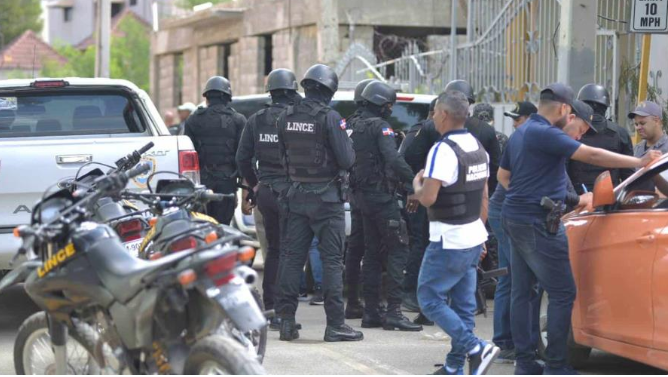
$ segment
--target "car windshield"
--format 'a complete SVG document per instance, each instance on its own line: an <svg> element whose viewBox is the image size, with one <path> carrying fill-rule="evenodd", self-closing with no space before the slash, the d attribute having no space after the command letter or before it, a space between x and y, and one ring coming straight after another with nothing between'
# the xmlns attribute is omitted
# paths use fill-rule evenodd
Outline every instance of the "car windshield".
<svg viewBox="0 0 668 377"><path fill-rule="evenodd" d="M69 93L34 93L16 91L12 92L0 92L0 138L35 136L49 136L89 134L140 133L145 132L145 126L133 104L125 95L120 94L102 93L96 91Z"/></svg>

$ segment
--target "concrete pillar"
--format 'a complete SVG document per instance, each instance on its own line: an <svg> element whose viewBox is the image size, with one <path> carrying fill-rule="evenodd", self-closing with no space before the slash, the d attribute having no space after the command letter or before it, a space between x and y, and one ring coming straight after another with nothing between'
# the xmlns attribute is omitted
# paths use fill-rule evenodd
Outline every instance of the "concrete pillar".
<svg viewBox="0 0 668 377"><path fill-rule="evenodd" d="M597 1L587 0L562 0L559 34L558 73L558 81L570 85L576 93L582 86L595 81L595 57L597 14Z"/></svg>
<svg viewBox="0 0 668 377"><path fill-rule="evenodd" d="M338 0L320 0L320 10L317 22L317 40L318 62L334 67L339 57L339 30L338 7Z"/></svg>

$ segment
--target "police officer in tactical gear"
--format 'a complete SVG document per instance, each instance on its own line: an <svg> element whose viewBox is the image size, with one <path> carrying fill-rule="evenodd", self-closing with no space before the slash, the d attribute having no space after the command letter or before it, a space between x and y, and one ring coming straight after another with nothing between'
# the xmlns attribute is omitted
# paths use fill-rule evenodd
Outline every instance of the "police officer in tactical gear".
<svg viewBox="0 0 668 377"><path fill-rule="evenodd" d="M203 94L206 99L207 107L199 107L186 121L184 134L191 138L199 157L201 169L201 182L216 193L231 194L236 193L238 174L235 161L235 157L240 138L246 121L245 117L237 112L229 106L232 98L232 93L230 83L226 78L219 76L214 76L207 81ZM224 224L229 224L234 214L236 203L236 198L207 204L207 212L218 221Z"/></svg>
<svg viewBox="0 0 668 377"><path fill-rule="evenodd" d="M581 143L590 146L605 149L609 151L630 156L633 156L633 145L627 130L606 118L605 114L610 104L609 93L605 87L592 83L582 87L577 98L592 107L594 114L590 129L580 139ZM610 169L592 165L571 159L568 163L568 174L578 195L585 193L584 188L591 193L596 179L604 170L609 170L615 186L633 174L634 169Z"/></svg>
<svg viewBox="0 0 668 377"><path fill-rule="evenodd" d="M356 201L361 210L363 219L366 251L363 258L364 272L364 283L363 290L365 305L362 327L367 328L382 327L387 330L421 331L422 327L413 323L401 313L403 272L406 265L408 253L408 237L406 223L402 218L396 195L399 184L411 185L414 175L409 166L398 154L392 128L386 121L392 114L392 108L396 101L396 92L388 85L377 81L367 85L362 94L365 104L363 113L351 124L353 144L357 158L351 173L351 183ZM381 242L385 245L389 279L387 289L388 307L386 317L382 318L378 309L381 292L382 269Z"/></svg>
<svg viewBox="0 0 668 377"><path fill-rule="evenodd" d="M354 195L350 197L351 223L351 231L347 243L348 247L345 259L345 275L348 295L348 299L345 312L345 319L358 319L363 317L364 308L360 300L361 264L365 251L363 221L360 206L356 203ZM346 119L346 123L350 125L362 116L364 109L364 101L362 97L362 93L368 84L378 80L370 79L359 81L354 92L354 101L356 106L356 110L350 117Z"/></svg>
<svg viewBox="0 0 668 377"><path fill-rule="evenodd" d="M496 175L501 157L500 146L493 127L477 118L472 117L468 117L465 124L465 128L482 144L490 159L490 176L488 180L488 187L489 195L492 194L497 184ZM432 122L424 126L404 153L404 156L408 164L412 166L421 166L423 168L429 151L433 144L442 138L435 129ZM445 92L454 90L464 93L470 104L476 103L473 89L468 82L461 80L454 80L447 84Z"/></svg>
<svg viewBox="0 0 668 377"><path fill-rule="evenodd" d="M294 73L286 69L275 69L268 76L266 90L271 94L271 103L250 117L244 129L236 156L236 161L242 176L255 192L257 206L263 217L268 244L262 285L264 306L266 310L274 309L277 279L279 268L279 257L281 250L281 230L284 230L285 212L279 204L280 198L285 196L290 185L280 159L278 143L278 133L276 123L280 114L285 111L288 106L293 106L299 103L301 98L297 92L298 86ZM271 321L274 328L278 326L277 317ZM254 161L258 162L256 170Z"/></svg>
<svg viewBox="0 0 668 377"><path fill-rule="evenodd" d="M305 91L305 99L298 104L287 108L277 121L280 156L292 184L287 194L288 210L284 259L281 263L277 312L281 319L280 340L291 341L299 337L295 321L301 273L308 254L308 250L314 236L320 241L318 246L323 266L323 286L327 324L324 340L329 342L362 340L364 335L345 324L343 294L343 253L345 237L344 202L347 189L346 173L353 165L355 157L351 141L346 132L346 123L337 112L327 107L338 87L338 77L330 67L318 64L308 69L301 84Z"/></svg>

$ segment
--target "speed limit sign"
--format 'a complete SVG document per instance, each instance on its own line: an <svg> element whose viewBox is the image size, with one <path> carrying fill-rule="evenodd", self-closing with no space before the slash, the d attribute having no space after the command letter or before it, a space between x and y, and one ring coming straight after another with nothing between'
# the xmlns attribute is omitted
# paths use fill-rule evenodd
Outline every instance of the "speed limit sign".
<svg viewBox="0 0 668 377"><path fill-rule="evenodd" d="M668 0L633 0L633 5L630 23L630 31L638 33L668 33Z"/></svg>

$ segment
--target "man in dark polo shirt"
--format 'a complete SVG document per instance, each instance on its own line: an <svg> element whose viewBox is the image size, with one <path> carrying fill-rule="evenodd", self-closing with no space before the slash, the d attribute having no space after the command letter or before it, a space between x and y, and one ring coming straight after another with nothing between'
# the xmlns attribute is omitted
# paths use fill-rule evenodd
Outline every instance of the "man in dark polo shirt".
<svg viewBox="0 0 668 377"><path fill-rule="evenodd" d="M648 164L661 155L660 151L650 151L641 159L583 145L564 132L562 128L572 121L578 114L573 114L574 91L569 87L558 83L549 86L541 92L538 114L533 115L513 133L502 158L498 175L499 183L508 190L502 209L502 223L509 240L511 252L512 285L511 302L511 326L516 355L516 374L573 374L567 360L567 340L570 328L571 315L576 289L569 260L568 243L563 225L559 223L556 232L550 232L546 222L548 211L540 205L542 197L563 202L566 196L567 181L565 167L566 160L571 159L595 165L613 168L638 168ZM531 339L531 290L537 281L549 297L547 330L549 342L546 351L546 362L545 369L535 361L535 345Z"/></svg>

